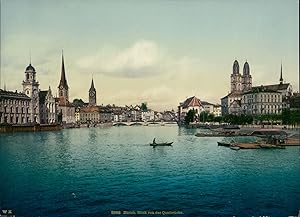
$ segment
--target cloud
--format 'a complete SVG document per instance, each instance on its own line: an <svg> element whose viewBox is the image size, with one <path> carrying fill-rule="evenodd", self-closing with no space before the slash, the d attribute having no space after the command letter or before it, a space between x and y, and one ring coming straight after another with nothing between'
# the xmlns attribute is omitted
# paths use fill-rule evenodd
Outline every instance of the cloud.
<svg viewBox="0 0 300 217"><path fill-rule="evenodd" d="M155 75L162 71L163 65L164 56L162 51L159 47L154 41L146 40L139 40L129 47L124 49L119 49L112 52L107 52L107 53L103 50L100 52L91 56L85 57L78 61L78 66L86 70L93 70L97 73L105 74L109 76L129 78L136 78L147 77Z"/></svg>

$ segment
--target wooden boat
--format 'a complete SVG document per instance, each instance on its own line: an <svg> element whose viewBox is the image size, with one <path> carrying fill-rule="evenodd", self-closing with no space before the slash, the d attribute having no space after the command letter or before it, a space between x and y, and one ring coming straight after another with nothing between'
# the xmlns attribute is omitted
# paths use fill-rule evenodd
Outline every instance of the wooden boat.
<svg viewBox="0 0 300 217"><path fill-rule="evenodd" d="M266 149L285 149L285 146L281 145L277 145L267 144L259 144L260 147Z"/></svg>
<svg viewBox="0 0 300 217"><path fill-rule="evenodd" d="M220 146L230 147L231 144L230 143L222 142L217 142L219 147Z"/></svg>
<svg viewBox="0 0 300 217"><path fill-rule="evenodd" d="M230 146L230 149L235 150L239 150L241 148L237 146Z"/></svg>
<svg viewBox="0 0 300 217"><path fill-rule="evenodd" d="M150 143L150 146L156 147L157 146L172 146L173 142L168 142L170 143Z"/></svg>

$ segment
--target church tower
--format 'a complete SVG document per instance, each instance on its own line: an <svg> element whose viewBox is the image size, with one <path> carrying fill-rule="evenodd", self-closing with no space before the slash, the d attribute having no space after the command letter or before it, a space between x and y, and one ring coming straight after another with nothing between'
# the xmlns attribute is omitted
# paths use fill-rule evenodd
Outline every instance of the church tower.
<svg viewBox="0 0 300 217"><path fill-rule="evenodd" d="M280 80L279 79L281 85L282 83L283 85L283 81L282 68L282 64L281 62L281 67Z"/></svg>
<svg viewBox="0 0 300 217"><path fill-rule="evenodd" d="M242 77L240 73L239 72L239 64L237 60L235 60L233 66L233 71L231 75L231 92L241 92L242 90Z"/></svg>
<svg viewBox="0 0 300 217"><path fill-rule="evenodd" d="M22 83L23 89L23 93L27 95L27 96L31 98L30 105L30 116L31 122L38 123L40 123L39 114L39 91L38 86L39 88L39 84L36 80L36 73L35 68L31 65L31 61L29 65L26 69L25 72L25 81L24 79Z"/></svg>
<svg viewBox="0 0 300 217"><path fill-rule="evenodd" d="M242 84L242 90L245 91L251 90L252 86L252 76L250 74L250 68L248 62L246 61L243 68Z"/></svg>
<svg viewBox="0 0 300 217"><path fill-rule="evenodd" d="M89 90L89 105L92 106L96 106L96 90L94 86L93 77L92 79L91 86Z"/></svg>
<svg viewBox="0 0 300 217"><path fill-rule="evenodd" d="M68 93L69 88L67 82L66 76L65 74L64 59L63 52L62 54L62 64L61 73L61 77L58 88L59 96L59 97L63 102L67 103L69 99L69 91Z"/></svg>

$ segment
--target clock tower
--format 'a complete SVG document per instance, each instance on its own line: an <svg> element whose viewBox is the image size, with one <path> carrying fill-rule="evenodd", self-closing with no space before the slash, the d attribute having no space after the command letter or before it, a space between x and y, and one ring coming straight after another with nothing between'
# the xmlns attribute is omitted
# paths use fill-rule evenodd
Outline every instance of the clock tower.
<svg viewBox="0 0 300 217"><path fill-rule="evenodd" d="M27 95L27 96L31 98L30 105L30 116L31 122L38 123L40 123L39 114L39 91L38 86L39 88L39 84L36 80L36 72L34 67L30 63L28 67L26 68L25 73L25 79L24 79L22 84L23 88L23 93Z"/></svg>
<svg viewBox="0 0 300 217"><path fill-rule="evenodd" d="M89 90L89 105L92 106L96 106L96 89L95 89L93 80L92 78L91 86Z"/></svg>

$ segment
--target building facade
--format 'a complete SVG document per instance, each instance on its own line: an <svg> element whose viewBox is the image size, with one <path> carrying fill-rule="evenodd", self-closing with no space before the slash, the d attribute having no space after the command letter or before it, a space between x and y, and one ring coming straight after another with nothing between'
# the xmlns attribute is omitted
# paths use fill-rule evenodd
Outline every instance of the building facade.
<svg viewBox="0 0 300 217"><path fill-rule="evenodd" d="M249 91L244 93L241 101L242 113L245 114L251 115L272 114L277 114L281 113L282 109L282 93L275 91L271 90L264 86L260 86L262 87L256 87Z"/></svg>
<svg viewBox="0 0 300 217"><path fill-rule="evenodd" d="M0 89L0 124L6 123L11 124L26 124L31 123L31 110L32 102L30 97L23 93L14 92L10 91L7 91Z"/></svg>
<svg viewBox="0 0 300 217"><path fill-rule="evenodd" d="M54 96L53 97L52 92L50 87L49 85L49 89L46 91L40 91L39 94L40 112L40 123L43 124L52 124L57 122L58 120L58 111Z"/></svg>
<svg viewBox="0 0 300 217"><path fill-rule="evenodd" d="M193 110L196 112L196 115L200 115L201 112L204 111L204 105L203 107L201 100L194 96L189 98L188 98L178 106L178 121L179 123L183 123L185 121L185 117L188 112L188 111Z"/></svg>

